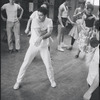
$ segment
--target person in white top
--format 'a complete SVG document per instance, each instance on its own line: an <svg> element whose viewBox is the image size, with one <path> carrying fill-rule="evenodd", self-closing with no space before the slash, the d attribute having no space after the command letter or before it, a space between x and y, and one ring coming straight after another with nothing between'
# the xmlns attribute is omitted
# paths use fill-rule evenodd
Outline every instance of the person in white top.
<svg viewBox="0 0 100 100"><path fill-rule="evenodd" d="M38 17L38 11L36 11L38 10L34 11L31 15L29 20L28 21L29 24L33 21L31 20L37 17ZM43 7L45 7L48 11L49 7L49 3L47 2L42 2L44 3L40 6ZM31 32L28 32L28 35L31 35Z"/></svg>
<svg viewBox="0 0 100 100"><path fill-rule="evenodd" d="M38 17L38 10L34 11L31 15L29 21L28 19L28 24L32 24L31 23L33 19ZM44 3L40 6L43 7L45 7L48 11L49 7L49 3L47 2L42 2ZM53 39L51 38L52 37L48 38L48 47L50 51L50 46L49 41L50 39L53 43ZM28 36L32 35L31 34L30 30L28 33ZM26 33L26 32L25 31L25 33Z"/></svg>
<svg viewBox="0 0 100 100"><path fill-rule="evenodd" d="M59 21L60 25L58 25L58 28L59 30L58 30L58 37L57 37L58 38L58 42L60 42L58 43L58 47L57 48L59 51L62 51L63 53L64 49L62 47L67 47L67 45L66 44L64 44L64 31L65 30L67 25L68 25L68 20L70 23L75 24L71 21L70 17L69 17L68 12L70 11L68 10L68 5L70 3L71 0L65 0L65 2L63 4L60 5L60 7L59 6L58 21ZM60 29L59 28L60 28Z"/></svg>
<svg viewBox="0 0 100 100"><path fill-rule="evenodd" d="M5 21L7 21L6 25L7 23L6 27L7 33L8 44L10 54L11 53L12 53L14 48L13 45L13 41L12 36L14 31L15 41L15 48L18 53L18 50L20 50L20 24L19 20L22 18L23 12L23 8L19 5L15 3L15 0L9 0L9 3L4 4L1 8L1 11L6 10L7 18L7 19L4 17L2 13L1 14L2 19ZM17 17L18 9L22 10L21 11L20 15L21 16Z"/></svg>
<svg viewBox="0 0 100 100"><path fill-rule="evenodd" d="M51 62L50 54L48 48L47 40L51 35L53 28L53 24L52 20L46 17L47 16L47 12L48 10L46 8L42 7L41 6L38 10L38 18L34 18L32 21L31 26L31 37L29 42L30 44L25 56L23 63L21 67L18 75L17 80L13 88L15 89L19 89L20 85L25 74L26 70L34 58L37 54L39 51L41 56L41 57L46 67L48 77L50 81L52 87L56 87L56 84L54 79L54 75L53 68ZM27 24L27 27L25 32L27 33L29 30L29 26L31 25Z"/></svg>

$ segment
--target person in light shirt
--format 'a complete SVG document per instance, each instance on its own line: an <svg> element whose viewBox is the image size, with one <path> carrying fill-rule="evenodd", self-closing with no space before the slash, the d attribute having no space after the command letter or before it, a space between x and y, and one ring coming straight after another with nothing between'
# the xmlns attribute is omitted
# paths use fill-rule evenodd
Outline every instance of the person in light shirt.
<svg viewBox="0 0 100 100"><path fill-rule="evenodd" d="M38 10L34 11L31 15L29 21L28 19L28 24L32 24L31 23L34 18L38 18ZM49 3L47 2L42 2L44 3L40 6L43 7L45 7L48 11L49 9ZM50 51L50 41L49 43L50 39L52 43L53 41L54 40L50 37L49 39L48 37L48 47ZM28 33L28 36L32 35L31 34L30 30ZM25 33L26 33L26 32L25 31Z"/></svg>
<svg viewBox="0 0 100 100"><path fill-rule="evenodd" d="M48 44L47 40L51 35L53 28L53 23L51 19L46 17L47 15L48 10L46 8L42 7L41 6L38 10L38 18L34 18L32 21L31 26L31 35L29 43L30 43L29 47L27 51L23 62L18 75L16 82L13 88L15 89L19 89L20 86L23 78L25 74L26 70L34 58L37 54L39 52L44 63L46 67L48 77L51 84L51 87L56 87L56 84L54 79L54 75L53 68L51 62L50 54L48 48ZM27 24L26 31L25 30L26 34L29 30L29 26L31 25Z"/></svg>
<svg viewBox="0 0 100 100"><path fill-rule="evenodd" d="M20 50L20 22L19 22L22 17L23 13L23 8L19 5L15 3L15 0L9 0L9 3L4 4L1 8L1 12L4 10L6 10L7 18L7 19L3 16L2 12L1 15L1 16L4 21L7 21L6 26L7 34L7 38L8 42L9 52L12 53L14 49L13 43L13 39L12 36L14 32L15 40L15 48L17 52ZM18 12L18 10L21 10L20 16L18 17L17 18Z"/></svg>

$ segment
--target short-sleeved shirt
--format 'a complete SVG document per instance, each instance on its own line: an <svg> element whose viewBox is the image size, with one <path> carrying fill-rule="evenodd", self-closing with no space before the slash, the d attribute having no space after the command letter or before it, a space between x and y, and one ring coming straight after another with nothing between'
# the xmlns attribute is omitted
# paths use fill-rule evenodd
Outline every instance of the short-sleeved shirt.
<svg viewBox="0 0 100 100"><path fill-rule="evenodd" d="M45 21L44 22L40 22L39 23L38 18L34 18L32 21L31 28L31 37L29 43L34 45L34 44L39 37L39 33L37 34L35 30L35 29L39 29L43 31L47 30L48 32L48 28L54 27L53 26L53 24L52 19L46 17ZM42 40L41 45L44 46L48 46L48 44L47 39L43 39L45 40Z"/></svg>
<svg viewBox="0 0 100 100"><path fill-rule="evenodd" d="M90 27L89 28L93 27L95 20L95 16L93 14L89 15L85 14L85 21L86 27ZM89 17L94 17L91 19L89 19Z"/></svg>
<svg viewBox="0 0 100 100"><path fill-rule="evenodd" d="M31 19L38 18L38 11L37 10L33 12L30 17Z"/></svg>
<svg viewBox="0 0 100 100"><path fill-rule="evenodd" d="M13 4L15 5L12 5L9 3L5 4L0 8L7 10L6 11L7 17L7 21L14 22L18 21L17 14L17 10L21 8L20 5L19 5L15 3Z"/></svg>

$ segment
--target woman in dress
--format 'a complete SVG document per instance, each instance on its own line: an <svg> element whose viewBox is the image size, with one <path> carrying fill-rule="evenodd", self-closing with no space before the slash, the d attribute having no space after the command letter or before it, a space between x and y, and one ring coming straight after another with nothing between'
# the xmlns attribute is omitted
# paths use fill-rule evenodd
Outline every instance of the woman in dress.
<svg viewBox="0 0 100 100"><path fill-rule="evenodd" d="M82 27L80 32L79 35L78 40L77 38L78 47L78 51L76 55L75 54L75 58L78 58L81 51L82 52L86 52L86 49L88 45L90 37L92 36L94 23L96 19L96 17L92 14L94 7L92 4L88 4L86 9L86 13L82 16L82 23L85 23L80 26Z"/></svg>
<svg viewBox="0 0 100 100"><path fill-rule="evenodd" d="M71 50L76 39L78 38L79 34L79 33L81 30L82 29L81 24L83 24L82 21L83 23L82 18L82 17L85 12L85 0L83 1L81 0L79 1L80 7L76 8L75 13L74 11L73 19L75 23L76 21L76 23L71 30L69 34L71 37L71 44L68 49Z"/></svg>

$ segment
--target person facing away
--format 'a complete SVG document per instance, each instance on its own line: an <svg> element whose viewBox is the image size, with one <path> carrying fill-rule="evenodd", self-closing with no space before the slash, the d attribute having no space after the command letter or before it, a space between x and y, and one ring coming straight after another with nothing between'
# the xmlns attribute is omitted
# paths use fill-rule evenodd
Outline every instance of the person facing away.
<svg viewBox="0 0 100 100"><path fill-rule="evenodd" d="M56 84L54 79L54 75L53 68L51 62L50 54L48 48L47 40L51 35L53 28L53 23L51 19L46 17L47 15L48 10L46 8L42 7L41 6L38 10L38 17L32 20L31 27L31 36L29 42L30 44L25 56L24 60L20 69L19 72L16 82L13 88L15 89L19 89L20 86L23 78L27 69L31 63L34 58L37 54L39 52L44 63L46 67L48 77L51 84L51 87L56 87ZM29 28L29 24L28 23L26 29L27 31L25 32L28 32Z"/></svg>
<svg viewBox="0 0 100 100"><path fill-rule="evenodd" d="M4 9L5 11L6 9L7 19L4 17L2 13L1 14L2 19L5 21L7 21L6 25L7 35L8 44L9 52L12 53L14 49L12 36L14 32L15 40L15 48L17 52L20 50L20 22L19 22L22 17L23 13L23 8L19 5L15 3L15 0L9 0L9 3L4 4L1 8L1 13ZM18 10L18 9L21 10L20 16L18 17L17 18Z"/></svg>
<svg viewBox="0 0 100 100"><path fill-rule="evenodd" d="M64 51L63 47L66 47L67 49L67 46L64 42L64 34L67 24L68 26L68 21L73 24L74 24L71 20L69 16L69 10L68 6L71 0L65 0L64 3L61 4L59 8L58 16L59 24L61 25L57 25L61 27L60 28L58 32L58 38L57 36L58 40L58 47L57 48L58 50L63 52ZM58 28L59 28L59 27L58 26Z"/></svg>

